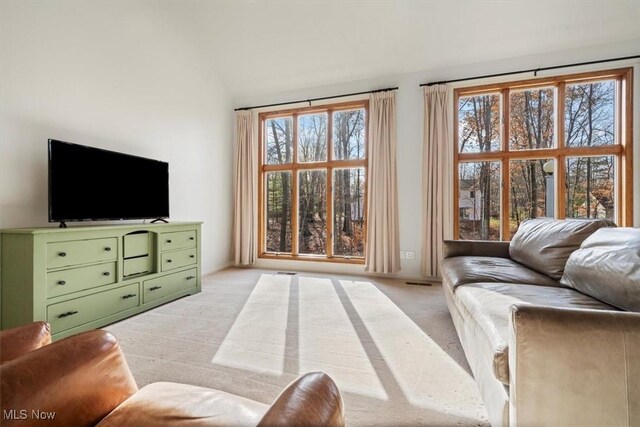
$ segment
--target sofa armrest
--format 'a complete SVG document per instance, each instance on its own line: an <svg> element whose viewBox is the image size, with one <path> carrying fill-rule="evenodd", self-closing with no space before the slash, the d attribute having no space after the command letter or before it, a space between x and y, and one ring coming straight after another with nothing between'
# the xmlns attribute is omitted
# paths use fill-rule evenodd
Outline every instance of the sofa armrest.
<svg viewBox="0 0 640 427"><path fill-rule="evenodd" d="M509 242L495 241L476 241L454 240L444 240L444 259L448 258L462 256L480 256L506 258L510 258L509 253Z"/></svg>
<svg viewBox="0 0 640 427"><path fill-rule="evenodd" d="M117 340L109 333L102 330L95 330L67 338L30 352L21 357L0 365L0 404L3 416L11 411L17 411L18 416L11 419L3 419L2 425L31 425L33 411L55 413L53 420L47 420L46 426L93 426L123 401L138 390ZM18 420L21 410L31 422Z"/></svg>
<svg viewBox="0 0 640 427"><path fill-rule="evenodd" d="M288 426L315 426L338 427L344 426L343 403L341 395L336 385L328 375L320 372L312 372L304 375L293 382L282 392L260 421L257 427Z"/></svg>
<svg viewBox="0 0 640 427"><path fill-rule="evenodd" d="M548 425L553 426L568 425L594 426L607 425L640 425L640 357L640 313L596 310L570 309L525 305L514 305L510 322L509 353L510 389L510 426Z"/></svg>
<svg viewBox="0 0 640 427"><path fill-rule="evenodd" d="M10 329L0 331L0 364L7 362L51 343L51 337L49 324L45 322L40 321Z"/></svg>

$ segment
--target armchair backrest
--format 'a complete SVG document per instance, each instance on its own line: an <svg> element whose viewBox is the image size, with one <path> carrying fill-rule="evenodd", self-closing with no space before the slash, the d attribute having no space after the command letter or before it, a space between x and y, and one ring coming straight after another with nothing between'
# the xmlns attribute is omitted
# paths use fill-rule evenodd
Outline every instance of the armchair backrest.
<svg viewBox="0 0 640 427"><path fill-rule="evenodd" d="M0 364L10 361L51 343L51 336L49 324L41 321L14 328L0 331Z"/></svg>
<svg viewBox="0 0 640 427"><path fill-rule="evenodd" d="M312 372L302 376L289 385L278 397L260 421L257 427L276 427L297 426L301 427L310 426L339 427L344 426L343 404L342 398L337 386L329 376L320 372Z"/></svg>
<svg viewBox="0 0 640 427"><path fill-rule="evenodd" d="M38 422L37 417L53 417L46 420L46 426L94 426L111 411L130 396L137 391L137 386L132 376L119 345L114 336L103 330L95 330L63 339L30 352L0 365L0 409L4 417L2 426L21 425L32 425Z"/></svg>

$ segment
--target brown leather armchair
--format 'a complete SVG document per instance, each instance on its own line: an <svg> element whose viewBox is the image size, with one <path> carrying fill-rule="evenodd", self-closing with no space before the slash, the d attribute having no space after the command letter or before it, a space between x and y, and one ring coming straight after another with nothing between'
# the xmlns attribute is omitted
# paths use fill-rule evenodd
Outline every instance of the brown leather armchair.
<svg viewBox="0 0 640 427"><path fill-rule="evenodd" d="M255 425L262 426L344 426L343 405L339 390L330 377L323 373L309 373L302 376L288 386L271 406L217 390L176 383L155 383L138 390L117 340L108 331L96 330L80 334L52 343L48 323L38 322L25 326L0 332L0 407L3 426L30 426L35 425L58 426L160 426L164 425L215 426Z"/></svg>

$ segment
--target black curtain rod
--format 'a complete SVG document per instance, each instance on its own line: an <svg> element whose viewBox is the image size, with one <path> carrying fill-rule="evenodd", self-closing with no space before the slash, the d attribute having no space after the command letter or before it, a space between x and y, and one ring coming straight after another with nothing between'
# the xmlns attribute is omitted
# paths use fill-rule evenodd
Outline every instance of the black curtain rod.
<svg viewBox="0 0 640 427"><path fill-rule="evenodd" d="M389 88L379 89L361 92L351 93L339 95L330 96L293 101L278 103L255 106L247 107L243 107L234 109L234 111L248 110L253 109L280 106L284 105L295 104L303 102L308 102L311 107L311 102L316 101L338 98L360 95L389 91L398 89L398 87L391 87Z"/></svg>
<svg viewBox="0 0 640 427"><path fill-rule="evenodd" d="M533 72L536 77L538 72L563 68L611 62L640 58L640 55L634 55L632 56L622 57L584 62L553 66L517 71L513 71L501 73L485 75L441 81L436 81L420 84L420 87L466 81L486 78L497 77Z"/></svg>

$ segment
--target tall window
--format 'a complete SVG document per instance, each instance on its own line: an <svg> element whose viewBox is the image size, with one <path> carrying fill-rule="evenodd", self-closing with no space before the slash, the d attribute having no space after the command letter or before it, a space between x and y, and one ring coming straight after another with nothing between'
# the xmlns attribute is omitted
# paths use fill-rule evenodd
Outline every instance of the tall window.
<svg viewBox="0 0 640 427"><path fill-rule="evenodd" d="M260 162L259 167L260 243L259 247L260 257L323 260L338 262L364 262L366 211L367 143L367 123L368 101L358 102L260 114Z"/></svg>
<svg viewBox="0 0 640 427"><path fill-rule="evenodd" d="M454 222L455 238L475 240L510 240L523 220L538 217L573 218L608 218L620 225L631 226L632 220L631 98L631 68L608 71L456 89L455 100L457 106L455 139L454 210L458 215Z"/></svg>

